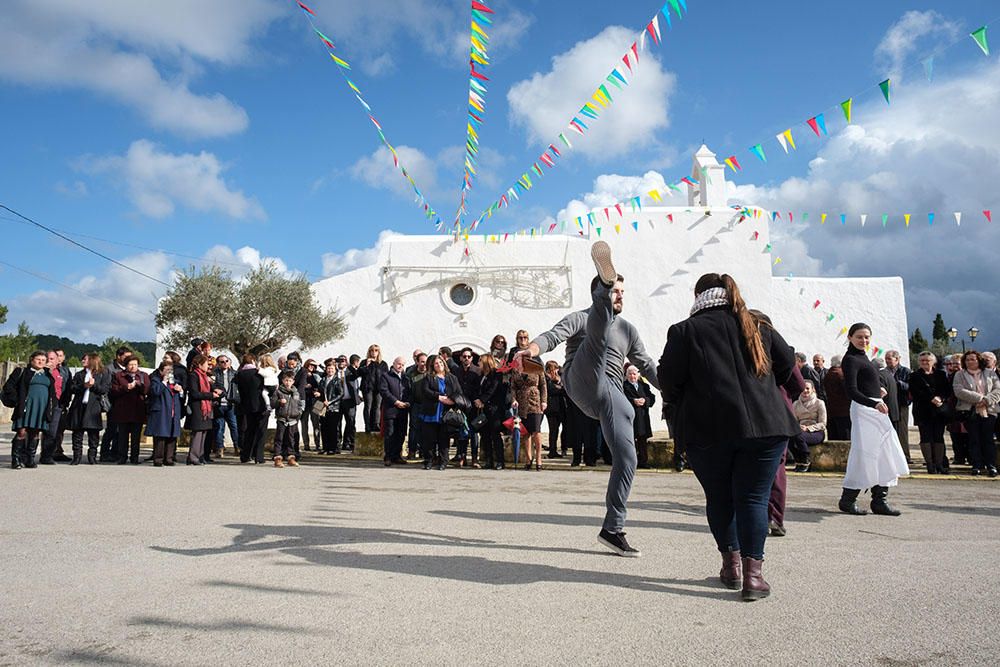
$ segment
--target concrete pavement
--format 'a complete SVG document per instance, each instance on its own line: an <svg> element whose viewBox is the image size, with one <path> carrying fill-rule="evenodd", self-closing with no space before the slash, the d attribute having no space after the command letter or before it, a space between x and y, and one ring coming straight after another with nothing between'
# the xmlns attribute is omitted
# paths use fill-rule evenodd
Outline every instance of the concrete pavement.
<svg viewBox="0 0 1000 667"><path fill-rule="evenodd" d="M1000 642L995 627L1000 605L993 587L1000 528L1000 485L990 481L905 480L889 498L904 511L903 517L849 517L835 512L839 479L793 475L789 483L788 537L768 540L765 574L774 589L770 599L747 605L717 582L719 559L704 521L702 492L691 473L641 472L636 479L627 526L630 541L644 552L641 559L621 559L597 546L608 469L523 471L435 470L334 461L281 471L268 466L51 466L22 471L0 470L0 554L4 567L0 616L0 665L71 663L162 665L247 664L779 664L995 664Z"/></svg>

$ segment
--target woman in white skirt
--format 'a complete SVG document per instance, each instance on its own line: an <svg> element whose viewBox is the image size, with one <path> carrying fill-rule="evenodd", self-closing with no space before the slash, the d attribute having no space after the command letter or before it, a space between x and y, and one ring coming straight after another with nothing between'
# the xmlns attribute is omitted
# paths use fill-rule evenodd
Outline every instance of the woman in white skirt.
<svg viewBox="0 0 1000 667"><path fill-rule="evenodd" d="M909 471L895 430L888 416L889 409L882 399L886 393L880 385L877 366L865 356L871 337L871 328L865 323L856 323L848 329L849 346L842 363L847 394L851 400L850 413L851 418L850 449L839 509L847 514L863 515L868 513L857 506L856 501L862 489L871 488L871 509L874 514L897 516L901 513L887 503L888 487L896 485L898 476L908 475Z"/></svg>

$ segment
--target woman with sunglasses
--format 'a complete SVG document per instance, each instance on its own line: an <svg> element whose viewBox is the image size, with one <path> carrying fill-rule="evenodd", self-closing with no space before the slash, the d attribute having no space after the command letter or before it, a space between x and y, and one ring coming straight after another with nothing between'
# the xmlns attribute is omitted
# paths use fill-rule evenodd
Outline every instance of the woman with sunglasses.
<svg viewBox="0 0 1000 667"><path fill-rule="evenodd" d="M380 347L374 344L369 346L366 357L361 363L359 370L361 381L361 388L365 405L363 412L366 433L380 432L381 422L381 399L378 389L380 377L388 372L388 365L382 358Z"/></svg>

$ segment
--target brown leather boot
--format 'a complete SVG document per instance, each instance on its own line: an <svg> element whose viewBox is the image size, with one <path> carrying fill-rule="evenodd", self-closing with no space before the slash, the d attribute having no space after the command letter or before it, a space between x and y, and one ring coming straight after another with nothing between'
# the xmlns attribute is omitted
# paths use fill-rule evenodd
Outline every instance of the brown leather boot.
<svg viewBox="0 0 1000 667"><path fill-rule="evenodd" d="M732 590L739 590L742 582L742 571L739 551L730 551L722 553L722 567L720 571L720 579L724 586Z"/></svg>
<svg viewBox="0 0 1000 667"><path fill-rule="evenodd" d="M299 465L294 455L290 455L288 458L288 466L293 467L299 467Z"/></svg>
<svg viewBox="0 0 1000 667"><path fill-rule="evenodd" d="M742 591L742 600L750 602L765 598L769 595L770 591L769 585L764 579L762 575L762 565L763 561L747 557L742 559L742 580L743 584Z"/></svg>
<svg viewBox="0 0 1000 667"><path fill-rule="evenodd" d="M283 462L283 457L279 455L274 457L274 467L279 468L284 468L285 466Z"/></svg>

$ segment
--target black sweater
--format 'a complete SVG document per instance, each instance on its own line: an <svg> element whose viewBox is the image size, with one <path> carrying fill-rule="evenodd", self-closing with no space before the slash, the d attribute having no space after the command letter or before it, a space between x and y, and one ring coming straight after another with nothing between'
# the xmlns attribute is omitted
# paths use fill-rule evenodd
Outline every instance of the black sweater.
<svg viewBox="0 0 1000 667"><path fill-rule="evenodd" d="M852 343L843 358L842 367L844 374L846 391L850 400L874 409L881 400L881 387L878 370L874 363L869 360L864 352L858 349Z"/></svg>

